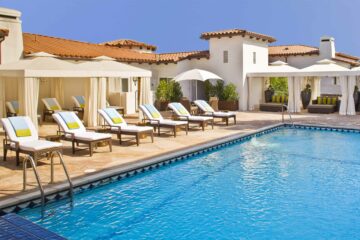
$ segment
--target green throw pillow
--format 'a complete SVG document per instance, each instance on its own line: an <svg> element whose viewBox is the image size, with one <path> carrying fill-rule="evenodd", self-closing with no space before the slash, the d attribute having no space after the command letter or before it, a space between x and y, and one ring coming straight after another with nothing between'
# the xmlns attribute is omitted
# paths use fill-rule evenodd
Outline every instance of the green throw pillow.
<svg viewBox="0 0 360 240"><path fill-rule="evenodd" d="M317 104L322 104L322 98L321 97L317 97Z"/></svg>
<svg viewBox="0 0 360 240"><path fill-rule="evenodd" d="M331 103L332 105L336 105L337 103L337 97L333 97L332 99L331 97Z"/></svg>

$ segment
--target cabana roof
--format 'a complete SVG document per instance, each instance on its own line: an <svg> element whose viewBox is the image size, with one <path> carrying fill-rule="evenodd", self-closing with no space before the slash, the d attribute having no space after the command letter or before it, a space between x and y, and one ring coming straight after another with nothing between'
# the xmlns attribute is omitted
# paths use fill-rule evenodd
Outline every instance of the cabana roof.
<svg viewBox="0 0 360 240"><path fill-rule="evenodd" d="M106 56L100 56L92 59L94 60L92 61L83 62L78 64L77 65L81 68L79 69L93 71L95 68L99 75L99 76L110 77L118 77L120 76L125 78L130 77L149 77L153 76L151 71L142 69L131 65L118 62L114 59Z"/></svg>
<svg viewBox="0 0 360 240"><path fill-rule="evenodd" d="M131 76L136 77L151 77L151 72L146 70L113 61L105 60L102 58L98 59L97 62L87 62L80 64L76 64L56 58L56 56L43 52L39 52L27 56L30 57L15 62L4 64L0 66L0 76L5 77L127 77Z"/></svg>
<svg viewBox="0 0 360 240"><path fill-rule="evenodd" d="M339 65L335 62L331 60L327 59L322 59L324 60L317 61L315 64L305 68L301 69L302 75L305 76L335 76L346 75L348 74L343 74L349 72L349 69Z"/></svg>
<svg viewBox="0 0 360 240"><path fill-rule="evenodd" d="M252 77L285 77L292 76L300 70L296 68L291 66L284 62L280 61L275 61L277 62L270 63L266 70L258 72L251 72L247 74L247 76Z"/></svg>
<svg viewBox="0 0 360 240"><path fill-rule="evenodd" d="M271 63L265 71L251 72L246 75L249 77L286 77L297 76L310 77L316 76L320 77L325 76L349 76L360 75L360 68L355 68L351 70L342 66L338 64L334 61L327 59L323 59L308 67L302 69L298 69L294 67L290 66L286 63L279 61Z"/></svg>

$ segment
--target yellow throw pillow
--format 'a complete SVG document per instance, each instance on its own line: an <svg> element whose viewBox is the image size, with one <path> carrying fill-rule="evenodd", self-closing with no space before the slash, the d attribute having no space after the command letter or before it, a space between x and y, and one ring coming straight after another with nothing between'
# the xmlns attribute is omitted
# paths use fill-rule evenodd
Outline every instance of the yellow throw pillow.
<svg viewBox="0 0 360 240"><path fill-rule="evenodd" d="M67 123L66 123L69 129L78 129L80 127L78 123L76 122L69 122Z"/></svg>
<svg viewBox="0 0 360 240"><path fill-rule="evenodd" d="M20 129L15 131L17 137L26 137L31 136L31 132L30 129Z"/></svg>
<svg viewBox="0 0 360 240"><path fill-rule="evenodd" d="M56 110L60 110L58 106L54 105L56 106L51 106L51 110L56 111Z"/></svg>
<svg viewBox="0 0 360 240"><path fill-rule="evenodd" d="M121 118L117 117L113 117L115 118L112 118L113 123L115 124L119 124L123 122Z"/></svg>

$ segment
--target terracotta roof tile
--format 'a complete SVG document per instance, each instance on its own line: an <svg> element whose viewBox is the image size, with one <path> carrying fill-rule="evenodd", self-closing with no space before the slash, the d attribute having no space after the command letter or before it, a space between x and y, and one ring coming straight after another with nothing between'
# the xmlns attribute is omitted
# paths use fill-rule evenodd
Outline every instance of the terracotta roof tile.
<svg viewBox="0 0 360 240"><path fill-rule="evenodd" d="M200 37L202 39L204 39L209 40L207 39L218 37L218 38L223 37L242 36L248 36L251 38L255 38L259 40L267 41L270 43L274 42L277 40L276 39L270 36L245 30L241 29L231 29L229 30L225 30L209 32L202 33Z"/></svg>
<svg viewBox="0 0 360 240"><path fill-rule="evenodd" d="M120 39L118 40L110 41L102 43L100 43L100 45L104 45L116 47L136 47L145 48L154 51L158 48L156 46L141 42L133 40L127 39Z"/></svg>
<svg viewBox="0 0 360 240"><path fill-rule="evenodd" d="M319 50L318 48L304 45L284 45L280 46L269 46L269 55L270 57L283 56L288 56L307 55L317 55L319 54ZM333 60L347 63L352 65L353 66L358 66L360 65L359 58L354 56L353 56L343 53L338 52Z"/></svg>
<svg viewBox="0 0 360 240"><path fill-rule="evenodd" d="M358 57L347 54L341 52L337 52L336 55L336 57L341 57L349 59L358 60L360 60L360 58Z"/></svg>
<svg viewBox="0 0 360 240"><path fill-rule="evenodd" d="M157 54L158 58L157 59L158 62L176 62L187 59L191 59L198 58L196 59L205 58L209 58L209 51L191 51L189 52L183 52L167 53Z"/></svg>
<svg viewBox="0 0 360 240"><path fill-rule="evenodd" d="M318 48L304 45L283 45L279 46L269 46L269 56L281 56L300 55L306 55L319 54L319 50Z"/></svg>
<svg viewBox="0 0 360 240"><path fill-rule="evenodd" d="M332 60L343 62L351 65L352 66L360 66L360 62L359 61L346 58L336 56L335 58L332 58Z"/></svg>
<svg viewBox="0 0 360 240"><path fill-rule="evenodd" d="M141 53L127 49L124 49L96 44L77 41L54 37L45 36L36 34L25 33L23 34L24 48L24 53L29 54L42 51L62 57L67 58L92 58L104 55L110 57L114 58L121 61L136 62L155 62L156 58L155 54L147 53Z"/></svg>

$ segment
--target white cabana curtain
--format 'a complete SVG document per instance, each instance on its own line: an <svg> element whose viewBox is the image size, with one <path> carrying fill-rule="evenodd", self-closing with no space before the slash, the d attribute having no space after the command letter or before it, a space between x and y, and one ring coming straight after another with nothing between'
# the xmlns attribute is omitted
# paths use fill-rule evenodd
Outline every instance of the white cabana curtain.
<svg viewBox="0 0 360 240"><path fill-rule="evenodd" d="M63 81L65 81L61 78L51 78L50 81L51 97L56 98L60 105L60 106L64 106L64 90Z"/></svg>
<svg viewBox="0 0 360 240"><path fill-rule="evenodd" d="M301 108L302 104L301 99L301 88L303 80L303 78L301 77L294 77L294 86L293 84L294 92L294 112L301 112Z"/></svg>
<svg viewBox="0 0 360 240"><path fill-rule="evenodd" d="M5 88L6 84L5 79L0 79L0 118L6 116L6 109L5 104L6 100L5 95Z"/></svg>
<svg viewBox="0 0 360 240"><path fill-rule="evenodd" d="M140 93L139 104L139 105L144 104L151 104L153 103L151 89L151 79L149 78L140 78L140 80L138 84L142 84L140 86ZM139 120L143 120L143 116L142 111L139 111Z"/></svg>
<svg viewBox="0 0 360 240"><path fill-rule="evenodd" d="M110 77L109 79L108 77L107 94L108 95L110 94L108 93L115 92L122 92L122 79L119 77Z"/></svg>
<svg viewBox="0 0 360 240"><path fill-rule="evenodd" d="M287 78L288 80L288 109L287 107L288 112L292 112L291 113L295 112L294 102L295 104L294 95L294 77L289 77Z"/></svg>
<svg viewBox="0 0 360 240"><path fill-rule="evenodd" d="M320 90L320 77L313 77L312 82L311 80L312 84L312 100L314 100L319 96L320 96L321 91Z"/></svg>
<svg viewBox="0 0 360 240"><path fill-rule="evenodd" d="M354 100L353 96L354 90L356 83L356 76L349 76L348 79L348 96L347 111L347 115L356 115L355 103Z"/></svg>
<svg viewBox="0 0 360 240"><path fill-rule="evenodd" d="M151 84L151 82L150 78L141 78L140 80L141 84L140 89L140 100L139 104L152 104Z"/></svg>
<svg viewBox="0 0 360 240"><path fill-rule="evenodd" d="M347 77L345 76L340 76L339 79L340 84L341 88L341 93L342 93L340 106L339 113L341 115L345 115L347 114L348 92L348 84Z"/></svg>
<svg viewBox="0 0 360 240"><path fill-rule="evenodd" d="M19 115L29 116L32 121L37 128L38 126L38 120L37 116L39 92L40 80L39 78L23 78L18 80L18 85L19 107Z"/></svg>
<svg viewBox="0 0 360 240"><path fill-rule="evenodd" d="M106 94L107 84L107 78L102 77L98 79L98 102L96 111L96 113L98 109L101 109L106 108L107 92ZM104 121L102 118L98 118L98 124L101 125L102 125Z"/></svg>
<svg viewBox="0 0 360 240"><path fill-rule="evenodd" d="M85 105L84 116L85 124L89 127L93 127L98 125L98 114L97 112L99 108L105 108L106 106L106 78L101 77L99 78L90 78L87 82L86 80L85 91L85 101L86 101Z"/></svg>

